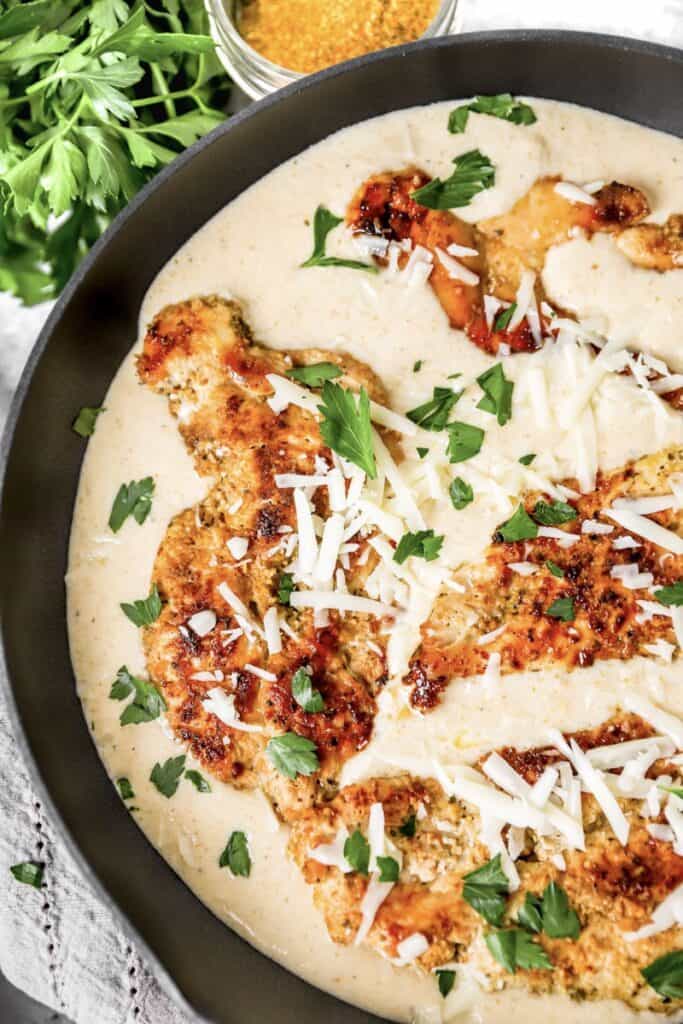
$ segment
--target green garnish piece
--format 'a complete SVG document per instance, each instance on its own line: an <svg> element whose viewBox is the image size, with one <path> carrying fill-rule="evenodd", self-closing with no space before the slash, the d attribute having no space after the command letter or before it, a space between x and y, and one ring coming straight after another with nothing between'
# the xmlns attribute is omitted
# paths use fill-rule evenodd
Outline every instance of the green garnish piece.
<svg viewBox="0 0 683 1024"><path fill-rule="evenodd" d="M432 431L438 431L446 429L450 412L462 395L462 391L456 392L447 387L434 387L432 399L410 411L406 414L409 419L424 429Z"/></svg>
<svg viewBox="0 0 683 1024"><path fill-rule="evenodd" d="M506 542L513 542L533 539L537 537L538 533L538 525L531 519L521 502L513 516L499 527L496 533L496 538Z"/></svg>
<svg viewBox="0 0 683 1024"><path fill-rule="evenodd" d="M453 464L468 460L478 454L481 449L485 435L485 431L478 427L458 421L456 421L447 425L448 437L447 453L449 457L449 461Z"/></svg>
<svg viewBox="0 0 683 1024"><path fill-rule="evenodd" d="M321 362L319 363L297 367L286 370L286 376L309 387L320 387L327 380L332 380L343 375L340 367L333 363L329 362Z"/></svg>
<svg viewBox="0 0 683 1024"><path fill-rule="evenodd" d="M435 178L421 188L411 193L411 198L420 204L431 209L445 210L467 206L478 193L493 186L495 182L495 170L488 157L477 150L471 150L457 157L453 161L455 168L451 175L446 179Z"/></svg>
<svg viewBox="0 0 683 1024"><path fill-rule="evenodd" d="M120 725L147 723L157 718L167 707L164 698L152 683L147 680L133 676L129 671L126 666L122 666L117 673L116 679L110 690L109 697L114 700L123 700L132 695L134 699L129 703L120 716Z"/></svg>
<svg viewBox="0 0 683 1024"><path fill-rule="evenodd" d="M402 835L408 838L414 837L416 832L416 826L417 818L415 813L409 815L399 827L398 832Z"/></svg>
<svg viewBox="0 0 683 1024"><path fill-rule="evenodd" d="M370 847L367 840L357 828L345 841L343 852L346 860L353 870L363 875L367 876L369 871Z"/></svg>
<svg viewBox="0 0 683 1024"><path fill-rule="evenodd" d="M532 464L536 457L536 453L529 453L519 458L518 462L525 466L528 466Z"/></svg>
<svg viewBox="0 0 683 1024"><path fill-rule="evenodd" d="M122 799L127 800L133 799L135 796L131 783L127 777L122 777L116 780L116 784Z"/></svg>
<svg viewBox="0 0 683 1024"><path fill-rule="evenodd" d="M323 698L319 690L313 688L311 673L304 667L300 667L294 674L292 678L291 687L292 696L302 709L308 713L318 713L323 711L325 706Z"/></svg>
<svg viewBox="0 0 683 1024"><path fill-rule="evenodd" d="M533 109L527 104L513 98L509 92L490 96L480 95L468 104L463 104L454 109L449 116L448 125L449 132L455 134L463 133L466 128L470 112L488 115L519 125L528 126L534 124L537 119Z"/></svg>
<svg viewBox="0 0 683 1024"><path fill-rule="evenodd" d="M457 510L461 510L473 501L473 490L470 484L465 481L460 477L455 477L451 483L449 489L449 494L453 507Z"/></svg>
<svg viewBox="0 0 683 1024"><path fill-rule="evenodd" d="M654 596L659 602L668 606L679 606L683 605L683 579L675 582L671 585L660 588L654 591Z"/></svg>
<svg viewBox="0 0 683 1024"><path fill-rule="evenodd" d="M491 955L510 973L514 974L518 968L525 969L533 969L552 970L552 964L543 948L536 942L532 938L527 931L517 928L513 928L490 932L485 937L485 941Z"/></svg>
<svg viewBox="0 0 683 1024"><path fill-rule="evenodd" d="M211 793L211 786L204 776L199 771L192 769L185 771L185 778L192 783L197 791L201 793Z"/></svg>
<svg viewBox="0 0 683 1024"><path fill-rule="evenodd" d="M664 955L656 959L648 966L642 969L641 973L649 985L660 995L665 999L683 999L683 950L678 950Z"/></svg>
<svg viewBox="0 0 683 1024"><path fill-rule="evenodd" d="M313 224L314 243L312 255L300 266L304 268L313 267L342 267L350 269L360 270L372 273L377 273L377 267L372 264L367 264L361 261L328 256L326 254L326 243L329 233L343 221L343 217L338 217L323 205L319 205L315 212Z"/></svg>
<svg viewBox="0 0 683 1024"><path fill-rule="evenodd" d="M456 975L454 970L444 969L436 970L439 991L443 998L447 997L453 989Z"/></svg>
<svg viewBox="0 0 683 1024"><path fill-rule="evenodd" d="M424 558L427 562L434 560L438 557L445 536L435 536L433 529L405 533L400 540L394 553L393 560L399 564L403 564L407 558L412 556Z"/></svg>
<svg viewBox="0 0 683 1024"><path fill-rule="evenodd" d="M575 617L574 599L567 597L557 599L546 609L546 614L551 617L556 618L565 622L569 622L574 621Z"/></svg>
<svg viewBox="0 0 683 1024"><path fill-rule="evenodd" d="M566 938L577 939L580 932L580 923L577 913L570 905L567 894L563 887L552 881L547 886L543 893L541 910L543 925L543 930L550 938Z"/></svg>
<svg viewBox="0 0 683 1024"><path fill-rule="evenodd" d="M521 926L529 931L536 933L540 933L543 929L542 909L542 898L528 891L525 896L525 901L518 913L518 922Z"/></svg>
<svg viewBox="0 0 683 1024"><path fill-rule="evenodd" d="M418 456L422 459L429 453L429 449L424 447L417 447L416 449Z"/></svg>
<svg viewBox="0 0 683 1024"><path fill-rule="evenodd" d="M180 755L176 757L167 759L162 765L158 761L154 766L150 775L150 780L154 785L158 791L168 799L172 797L176 792L181 778L184 772L186 759L185 755Z"/></svg>
<svg viewBox="0 0 683 1024"><path fill-rule="evenodd" d="M500 313L497 317L494 323L494 332L502 332L506 331L515 312L517 307L517 303L513 303Z"/></svg>
<svg viewBox="0 0 683 1024"><path fill-rule="evenodd" d="M385 883L393 883L398 881L400 872L399 864L395 859L389 856L378 856L376 859L380 872L379 881Z"/></svg>
<svg viewBox="0 0 683 1024"><path fill-rule="evenodd" d="M227 844L219 859L219 868L228 867L233 876L249 877L252 864L247 838L243 831L234 831L230 836Z"/></svg>
<svg viewBox="0 0 683 1024"><path fill-rule="evenodd" d="M283 605L290 605L290 598L295 589L293 575L289 573L282 573L279 579L277 591L277 598L279 603Z"/></svg>
<svg viewBox="0 0 683 1024"><path fill-rule="evenodd" d="M138 627L149 626L157 620L161 612L162 605L156 584L154 584L147 599L140 599L130 603L122 603L120 606L123 612L134 625Z"/></svg>
<svg viewBox="0 0 683 1024"><path fill-rule="evenodd" d="M41 888L44 872L44 866L30 862L21 862L10 867L10 872L18 882L29 885L37 889Z"/></svg>
<svg viewBox="0 0 683 1024"><path fill-rule="evenodd" d="M121 484L113 503L108 524L113 533L118 532L127 518L131 515L139 525L143 524L150 512L155 486L152 476L138 481L132 481L128 484Z"/></svg>
<svg viewBox="0 0 683 1024"><path fill-rule="evenodd" d="M477 378L477 382L484 392L484 396L478 404L477 408L496 415L499 426L505 425L511 417L512 405L513 383L505 377L502 363L498 363Z"/></svg>
<svg viewBox="0 0 683 1024"><path fill-rule="evenodd" d="M420 359L414 362L413 368L413 372L419 372L423 365L423 361L424 360Z"/></svg>
<svg viewBox="0 0 683 1024"><path fill-rule="evenodd" d="M506 900L509 893L509 882L501 866L501 854L497 855L481 867L464 876L463 898L490 924L497 926L501 925L506 906Z"/></svg>
<svg viewBox="0 0 683 1024"><path fill-rule="evenodd" d="M683 800L683 787L669 786L659 784L658 788L674 795Z"/></svg>
<svg viewBox="0 0 683 1024"><path fill-rule="evenodd" d="M536 522L542 525L549 526L556 526L572 521L577 518L577 513L575 509L567 503L560 501L555 501L548 503L540 499L536 504L531 514Z"/></svg>
<svg viewBox="0 0 683 1024"><path fill-rule="evenodd" d="M293 732L288 732L271 738L266 747L266 753L270 761L276 770L290 779L295 779L298 775L309 776L315 773L320 767L315 743L308 739Z"/></svg>
<svg viewBox="0 0 683 1024"><path fill-rule="evenodd" d="M327 380L323 385L322 404L318 408L322 415L320 430L323 441L327 446L365 471L370 479L375 479L377 474L372 434L369 399L365 388L361 387L357 403L353 393Z"/></svg>
<svg viewBox="0 0 683 1024"><path fill-rule="evenodd" d="M83 406L72 423L72 430L82 438L86 438L93 435L95 429L97 418L105 409L103 406L99 407L91 407Z"/></svg>
<svg viewBox="0 0 683 1024"><path fill-rule="evenodd" d="M545 564L548 569L552 575L558 578L564 578L565 574L564 571L558 564L551 560L547 560Z"/></svg>

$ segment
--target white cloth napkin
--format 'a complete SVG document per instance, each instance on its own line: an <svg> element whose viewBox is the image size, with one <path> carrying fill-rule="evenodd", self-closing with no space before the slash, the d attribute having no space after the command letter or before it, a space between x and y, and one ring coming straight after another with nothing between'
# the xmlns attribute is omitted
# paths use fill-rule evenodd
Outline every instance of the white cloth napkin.
<svg viewBox="0 0 683 1024"><path fill-rule="evenodd" d="M60 841L33 790L16 745L0 698L0 873L0 969L14 985L79 1024L190 1024L190 1019L172 1003L110 914L93 894ZM508 27L557 27L610 32L683 46L683 0L641 4L628 0L573 0L571 7L542 0L461 0L461 29L467 31ZM0 295L0 425L4 422L9 402L27 355L50 308L48 304L27 311L7 295ZM45 887L40 891L15 883L8 866L26 860L45 861Z"/></svg>

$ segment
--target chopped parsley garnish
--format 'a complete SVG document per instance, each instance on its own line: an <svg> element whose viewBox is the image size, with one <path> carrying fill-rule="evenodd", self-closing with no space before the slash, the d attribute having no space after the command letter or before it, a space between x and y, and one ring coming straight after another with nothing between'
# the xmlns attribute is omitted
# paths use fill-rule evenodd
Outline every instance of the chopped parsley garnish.
<svg viewBox="0 0 683 1024"><path fill-rule="evenodd" d="M376 859L380 872L379 881L385 883L393 883L398 881L400 870L398 862L393 858L389 856L378 856Z"/></svg>
<svg viewBox="0 0 683 1024"><path fill-rule="evenodd" d="M128 484L122 484L117 493L112 506L108 524L113 533L118 532L127 518L131 515L139 525L143 524L150 512L155 485L152 477L148 477L138 481L132 481Z"/></svg>
<svg viewBox="0 0 683 1024"><path fill-rule="evenodd" d="M373 445L369 398L365 388L361 387L357 403L353 393L329 381L325 381L322 394L322 404L318 408L322 415L320 430L323 441L327 446L365 471L370 479L376 479L377 472Z"/></svg>
<svg viewBox="0 0 683 1024"><path fill-rule="evenodd" d="M501 866L501 855L497 854L494 858L479 868L464 876L463 898L490 924L497 926L501 925L506 906L506 899L509 892L509 882Z"/></svg>
<svg viewBox="0 0 683 1024"><path fill-rule="evenodd" d="M29 862L22 862L14 865L10 867L10 872L18 882L29 885L35 888L41 888L44 871L44 866Z"/></svg>
<svg viewBox="0 0 683 1024"><path fill-rule="evenodd" d="M518 913L517 922L529 931L536 933L540 933L543 929L543 922L541 909L542 905L542 901L541 897L528 891L525 896L525 901Z"/></svg>
<svg viewBox="0 0 683 1024"><path fill-rule="evenodd" d="M329 362L322 362L305 366L296 367L286 370L286 376L303 384L310 387L320 387L327 380L332 380L343 375L340 367L333 363Z"/></svg>
<svg viewBox="0 0 683 1024"><path fill-rule="evenodd" d="M552 969L552 964L543 948L537 943L533 939L527 931L517 928L511 928L491 932L485 936L485 941L491 955L510 973L516 973L517 968L526 969L541 969L548 970Z"/></svg>
<svg viewBox="0 0 683 1024"><path fill-rule="evenodd" d="M551 560L547 560L545 564L548 569L552 575L558 578L564 578L565 574L564 571L558 564Z"/></svg>
<svg viewBox="0 0 683 1024"><path fill-rule="evenodd" d="M497 531L497 537L503 541L508 542L513 542L533 539L537 537L538 533L538 525L531 519L521 502L512 517L500 526Z"/></svg>
<svg viewBox="0 0 683 1024"><path fill-rule="evenodd" d="M505 377L502 363L498 363L477 378L477 382L484 392L484 396L478 404L477 408L496 415L499 426L505 425L511 419L513 383Z"/></svg>
<svg viewBox="0 0 683 1024"><path fill-rule="evenodd" d="M416 814L413 813L407 817L399 827L398 830L400 834L408 838L414 837L416 832L416 823L417 819Z"/></svg>
<svg viewBox="0 0 683 1024"><path fill-rule="evenodd" d="M209 783L199 771L192 769L185 771L185 778L192 783L197 791L201 793L211 793L211 787Z"/></svg>
<svg viewBox="0 0 683 1024"><path fill-rule="evenodd" d="M308 739L293 732L288 732L271 738L266 747L266 753L271 763L277 771L291 779L295 779L297 775L310 776L319 770L319 761L315 743Z"/></svg>
<svg viewBox="0 0 683 1024"><path fill-rule="evenodd" d="M455 981L455 970L441 969L436 971L439 991L443 998L447 997L453 989Z"/></svg>
<svg viewBox="0 0 683 1024"><path fill-rule="evenodd" d="M326 243L329 233L343 221L343 217L338 217L323 205L319 205L315 212L313 224L314 244L312 255L300 266L305 268L312 267L342 267L364 271L377 274L377 268L372 264L367 264L361 261L339 258L326 255Z"/></svg>
<svg viewBox="0 0 683 1024"><path fill-rule="evenodd" d="M683 580L679 580L671 585L660 588L654 591L655 598L661 603L668 606L679 606L683 605Z"/></svg>
<svg viewBox="0 0 683 1024"><path fill-rule="evenodd" d="M228 867L233 876L249 877L252 864L246 834L242 831L234 831L230 836L227 844L219 859L219 868Z"/></svg>
<svg viewBox="0 0 683 1024"><path fill-rule="evenodd" d="M541 910L543 931L551 938L566 938L577 939L580 932L580 922L575 910L571 907L566 891L554 881L549 883L544 891L542 898Z"/></svg>
<svg viewBox="0 0 683 1024"><path fill-rule="evenodd" d="M353 870L363 875L368 875L370 855L370 848L367 840L357 828L345 841L343 852L346 860Z"/></svg>
<svg viewBox="0 0 683 1024"><path fill-rule="evenodd" d="M424 447L417 447L416 450L418 455L420 459L424 459L425 456L429 453L429 449Z"/></svg>
<svg viewBox="0 0 683 1024"><path fill-rule="evenodd" d="M545 612L550 617L556 618L565 622L569 622L574 621L575 617L574 599L567 597L555 599Z"/></svg>
<svg viewBox="0 0 683 1024"><path fill-rule="evenodd" d="M550 504L540 499L536 504L532 512L532 516L537 523L547 526L556 526L572 521L577 518L577 513L575 509L567 503L560 501L555 501Z"/></svg>
<svg viewBox="0 0 683 1024"><path fill-rule="evenodd" d="M435 536L433 529L405 533L400 540L394 553L393 560L399 564L403 564L407 558L412 556L424 558L427 562L437 558L443 544L444 536Z"/></svg>
<svg viewBox="0 0 683 1024"><path fill-rule="evenodd" d="M448 418L452 409L462 395L462 391L456 392L447 387L434 387L432 399L418 407L407 412L407 417L413 422L424 429L432 431L438 431L446 429L448 422Z"/></svg>
<svg viewBox="0 0 683 1024"><path fill-rule="evenodd" d="M473 501L473 490L470 484L465 481L460 477L455 477L451 483L449 489L449 494L453 507L457 510L461 510Z"/></svg>
<svg viewBox="0 0 683 1024"><path fill-rule="evenodd" d="M157 620L161 612L162 605L156 584L154 584L147 599L140 599L130 603L121 603L120 607L124 613L133 624L138 627L149 626Z"/></svg>
<svg viewBox="0 0 683 1024"><path fill-rule="evenodd" d="M532 464L536 457L536 453L529 453L519 458L518 462L525 466L528 466Z"/></svg>
<svg viewBox="0 0 683 1024"><path fill-rule="evenodd" d="M319 690L313 688L311 673L304 667L300 667L294 674L292 678L291 687L292 696L299 706L307 713L315 713L322 712L325 706L323 698Z"/></svg>
<svg viewBox="0 0 683 1024"><path fill-rule="evenodd" d="M471 150L457 157L453 161L455 168L450 177L443 180L437 177L410 195L418 203L431 209L444 210L467 206L478 193L493 186L495 182L495 170L489 159L478 150Z"/></svg>
<svg viewBox="0 0 683 1024"><path fill-rule="evenodd" d="M180 755L176 757L167 759L162 765L158 761L154 766L150 775L150 780L159 792L167 798L171 798L176 792L181 778L184 772L186 759L185 755Z"/></svg>
<svg viewBox="0 0 683 1024"><path fill-rule="evenodd" d="M515 312L517 307L517 303L513 303L500 313L497 317L494 323L494 332L502 332L506 331Z"/></svg>
<svg viewBox="0 0 683 1024"><path fill-rule="evenodd" d="M447 428L449 438L447 448L447 453L449 457L449 461L453 464L468 460L478 454L482 446L485 434L484 430L478 427L458 421L449 424Z"/></svg>
<svg viewBox="0 0 683 1024"><path fill-rule="evenodd" d="M641 973L649 985L660 995L666 999L683 999L683 950L678 950L664 955L656 959L648 966L642 969Z"/></svg>
<svg viewBox="0 0 683 1024"><path fill-rule="evenodd" d="M126 666L122 666L117 673L116 679L110 690L109 697L114 700L123 700L134 694L133 700L126 706L120 717L120 725L147 723L158 718L161 713L166 710L167 705L163 697L151 682L134 676L129 671Z"/></svg>
<svg viewBox="0 0 683 1024"><path fill-rule="evenodd" d="M279 579L277 591L277 598L279 603L283 605L289 605L292 592L295 590L293 575L289 573L282 573Z"/></svg>
<svg viewBox="0 0 683 1024"><path fill-rule="evenodd" d="M419 372L423 365L423 360L420 359L415 361L413 367L413 372Z"/></svg>
<svg viewBox="0 0 683 1024"><path fill-rule="evenodd" d="M72 424L72 430L78 435L83 438L87 438L93 434L95 429L97 419L100 413L104 411L104 407L82 407Z"/></svg>
<svg viewBox="0 0 683 1024"><path fill-rule="evenodd" d="M123 800L129 800L134 798L135 794L131 784L127 777L122 777L116 780L116 784L119 791L120 795Z"/></svg>
<svg viewBox="0 0 683 1024"><path fill-rule="evenodd" d="M488 115L519 125L528 126L534 124L537 120L533 109L527 104L513 98L510 93L504 93L491 96L481 95L476 97L474 101L459 106L450 113L448 123L448 129L450 133L457 134L463 133L466 128L470 112Z"/></svg>
<svg viewBox="0 0 683 1024"><path fill-rule="evenodd" d="M683 799L683 787L660 785L659 786L660 789L669 793L671 793L681 799Z"/></svg>

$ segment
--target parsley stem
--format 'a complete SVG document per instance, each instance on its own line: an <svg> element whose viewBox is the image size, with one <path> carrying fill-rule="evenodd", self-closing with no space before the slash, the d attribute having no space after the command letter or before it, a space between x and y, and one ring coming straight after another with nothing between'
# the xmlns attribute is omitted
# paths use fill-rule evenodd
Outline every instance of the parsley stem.
<svg viewBox="0 0 683 1024"><path fill-rule="evenodd" d="M152 79L159 90L159 97L166 96L163 100L165 110L168 118L174 118L176 114L175 104L168 91L168 86L164 75L158 64L151 64Z"/></svg>
<svg viewBox="0 0 683 1024"><path fill-rule="evenodd" d="M168 101L192 96L194 99L194 85L193 87L171 92L165 92L139 99L135 99L131 101L131 105L136 108L153 105Z"/></svg>

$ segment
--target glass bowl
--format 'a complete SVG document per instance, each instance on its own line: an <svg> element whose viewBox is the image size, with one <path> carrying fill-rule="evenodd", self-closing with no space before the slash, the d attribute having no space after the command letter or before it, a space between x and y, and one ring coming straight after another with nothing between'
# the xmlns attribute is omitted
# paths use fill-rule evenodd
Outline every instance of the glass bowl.
<svg viewBox="0 0 683 1024"><path fill-rule="evenodd" d="M211 32L217 47L217 55L233 80L253 99L259 99L284 86L306 77L304 73L296 71L277 65L249 46L238 31L235 14L240 0L205 0L210 22ZM459 27L458 16L459 0L443 0L434 18L420 39L426 39L457 33Z"/></svg>

